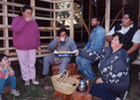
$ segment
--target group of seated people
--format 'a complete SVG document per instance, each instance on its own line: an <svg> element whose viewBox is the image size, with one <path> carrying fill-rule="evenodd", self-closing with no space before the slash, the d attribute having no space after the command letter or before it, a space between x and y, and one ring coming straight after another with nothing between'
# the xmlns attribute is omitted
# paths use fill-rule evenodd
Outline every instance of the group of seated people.
<svg viewBox="0 0 140 100"><path fill-rule="evenodd" d="M61 51L73 51L75 52L76 60L75 60L80 70L84 76L91 80L95 79L97 77L92 68L91 64L98 60L99 60L98 69L99 67L100 76L101 77L97 78L96 83L92 85L89 91L90 94L103 100L116 100L118 96L120 99L124 93L128 90L130 82L129 73L130 64L137 58L139 44L140 42L140 30L134 24L135 17L133 15L133 11L126 11L123 16L122 21L123 22L119 25L114 26L109 33L105 36L105 29L100 25L101 19L99 16L95 15L92 17L91 24L92 29L91 32L90 38L86 46L82 49L77 49L77 48L76 44L72 38L68 37L68 33L67 29L63 28L61 28L58 32L58 37L54 38L50 43L47 48L53 52L54 50ZM14 72L10 66L10 64L7 59L7 56L1 53L0 58L0 84L4 84L0 86L0 95L1 93L2 95L4 86L9 85L10 82L11 84L11 94L13 94L16 96L20 95L19 91L15 90L16 86L15 77L13 76ZM60 69L58 73L59 74L64 71L67 67L67 64L70 63L71 59L70 57L57 57L53 54L51 55L45 56L43 60L43 77L44 77L49 74L49 71L50 65L56 64L60 64ZM105 39L105 37L108 42L111 42L111 47L104 47ZM37 81L36 80L32 80L33 84L38 85ZM25 79L25 85L30 85L28 80L28 82L27 83Z"/></svg>

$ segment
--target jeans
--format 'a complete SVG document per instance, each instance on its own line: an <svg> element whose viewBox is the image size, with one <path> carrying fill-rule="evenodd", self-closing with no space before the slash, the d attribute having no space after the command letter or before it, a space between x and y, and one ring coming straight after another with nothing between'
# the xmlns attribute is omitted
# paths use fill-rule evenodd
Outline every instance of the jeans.
<svg viewBox="0 0 140 100"><path fill-rule="evenodd" d="M97 78L96 77L96 75L93 70L91 64L95 62L93 61L91 61L84 58L80 56L77 56L76 58L76 62L81 71L83 75L89 79L89 80Z"/></svg>
<svg viewBox="0 0 140 100"><path fill-rule="evenodd" d="M1 95L4 91L4 87L10 85L12 86L9 88L14 89L16 88L16 77L15 76L11 76L10 78L10 76L6 79L0 78L0 93Z"/></svg>
<svg viewBox="0 0 140 100"><path fill-rule="evenodd" d="M45 75L49 74L49 69L50 65L55 64L55 62L52 56L50 55L46 56L45 56L43 60L43 75ZM60 64L60 69L58 73L59 74L64 71L67 67L67 64L70 63L71 59L72 58L66 57L64 58L63 58Z"/></svg>

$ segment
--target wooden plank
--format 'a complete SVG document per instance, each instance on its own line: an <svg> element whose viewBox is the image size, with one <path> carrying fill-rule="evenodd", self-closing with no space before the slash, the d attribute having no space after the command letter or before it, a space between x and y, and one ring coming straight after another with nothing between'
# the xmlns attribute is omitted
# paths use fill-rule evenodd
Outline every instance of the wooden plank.
<svg viewBox="0 0 140 100"><path fill-rule="evenodd" d="M71 18L69 17L67 18L55 19L55 21L67 20L71 20Z"/></svg>
<svg viewBox="0 0 140 100"><path fill-rule="evenodd" d="M3 30L3 37L7 38L4 40L4 47L7 48L9 47L9 40L7 39L8 35L8 28L7 27L5 28ZM7 14L7 10L8 8L6 4L3 4L2 7L2 12L5 14ZM7 16L3 16L3 25L7 25L6 26L8 25L8 17ZM9 50L7 49L3 52L8 53L9 53ZM3 0L3 2L7 2L7 0Z"/></svg>
<svg viewBox="0 0 140 100"><path fill-rule="evenodd" d="M74 25L73 21L74 17L73 19L74 14L73 16L74 12L74 7L73 3L74 5L74 0L71 0L70 5L71 10L72 9L70 12L70 36L73 40L74 38Z"/></svg>
<svg viewBox="0 0 140 100"><path fill-rule="evenodd" d="M55 19L53 18L40 17L37 17L36 15L35 19L42 20L46 20L53 21Z"/></svg>
<svg viewBox="0 0 140 100"><path fill-rule="evenodd" d="M45 2L54 3L54 1L52 0L39 0Z"/></svg>
<svg viewBox="0 0 140 100"><path fill-rule="evenodd" d="M67 11L71 11L73 9L71 8L67 8L63 9L55 9L55 12L60 12Z"/></svg>
<svg viewBox="0 0 140 100"><path fill-rule="evenodd" d="M35 17L35 0L30 0L30 6L33 7L32 17L34 18ZM34 19L34 20L35 20L36 19Z"/></svg>
<svg viewBox="0 0 140 100"><path fill-rule="evenodd" d="M10 6L23 7L25 5L21 4L8 2L0 1L0 4L10 5ZM53 9L44 8L38 7L32 7L31 5L32 8L36 10L49 11L53 12Z"/></svg>
<svg viewBox="0 0 140 100"><path fill-rule="evenodd" d="M56 8L56 4L54 3L53 4L53 10L54 10L53 14L53 18L56 19L57 18L56 15L56 10L55 12ZM53 36L56 37L56 29L55 31L56 25L56 21L54 19L53 24L54 22L53 27L54 27L53 32L54 33ZM54 2L55 2L55 0L53 0Z"/></svg>
<svg viewBox="0 0 140 100"><path fill-rule="evenodd" d="M89 26L89 32L91 29L91 0L89 0L89 20L88 25L89 23L88 28Z"/></svg>
<svg viewBox="0 0 140 100"><path fill-rule="evenodd" d="M124 5L120 10L111 24L110 27L111 28L120 14L124 8Z"/></svg>
<svg viewBox="0 0 140 100"><path fill-rule="evenodd" d="M106 15L105 16L105 27L106 35L109 31L110 21L110 4L111 4L110 0L106 0L106 6L105 11ZM105 46L109 46L109 44L106 40L105 45Z"/></svg>
<svg viewBox="0 0 140 100"><path fill-rule="evenodd" d="M103 17L101 25L103 26L103 24L105 20L105 15L104 13L104 17Z"/></svg>
<svg viewBox="0 0 140 100"><path fill-rule="evenodd" d="M44 57L48 55L51 55L53 53L44 53L46 54L41 54L36 56L36 58L39 58ZM11 57L7 59L10 61L18 61L18 57Z"/></svg>
<svg viewBox="0 0 140 100"><path fill-rule="evenodd" d="M76 6L75 3L73 3L74 7L74 8L78 14L86 30L89 36L90 36L90 32L88 28L87 27L87 26L84 21L82 17L81 16L81 15Z"/></svg>
<svg viewBox="0 0 140 100"><path fill-rule="evenodd" d="M140 27L140 0L139 1L139 7L138 11L139 9L138 21L138 27Z"/></svg>
<svg viewBox="0 0 140 100"><path fill-rule="evenodd" d="M58 1L53 2L56 3L58 3L69 2L73 0L60 0Z"/></svg>

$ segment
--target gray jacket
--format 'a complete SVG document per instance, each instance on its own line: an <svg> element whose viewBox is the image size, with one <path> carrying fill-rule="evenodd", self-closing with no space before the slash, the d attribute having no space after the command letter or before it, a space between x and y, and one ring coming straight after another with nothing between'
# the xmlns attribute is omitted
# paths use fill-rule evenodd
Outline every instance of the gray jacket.
<svg viewBox="0 0 140 100"><path fill-rule="evenodd" d="M57 38L54 38L53 42L52 40L51 42L48 46L48 48L49 50L54 51L58 45L64 45L65 43L67 51L72 51L76 49L77 49L77 47L73 39L69 37L67 37L65 42L62 42L58 43L57 40L59 37L55 37Z"/></svg>

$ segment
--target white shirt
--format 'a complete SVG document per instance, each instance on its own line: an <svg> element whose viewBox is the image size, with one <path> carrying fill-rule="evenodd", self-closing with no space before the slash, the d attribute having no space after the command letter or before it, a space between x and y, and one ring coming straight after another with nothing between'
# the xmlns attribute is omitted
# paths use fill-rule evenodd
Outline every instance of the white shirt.
<svg viewBox="0 0 140 100"><path fill-rule="evenodd" d="M134 35L132 39L132 42L139 43L140 43L140 29L138 29ZM120 24L121 27L121 31L123 31L122 35L123 33L125 35L130 28L133 28L133 25L135 24L133 24L128 27L124 29L125 28L121 25L123 24ZM109 34L108 32L106 36L113 35L115 31L114 32L115 27L115 25L109 32Z"/></svg>

